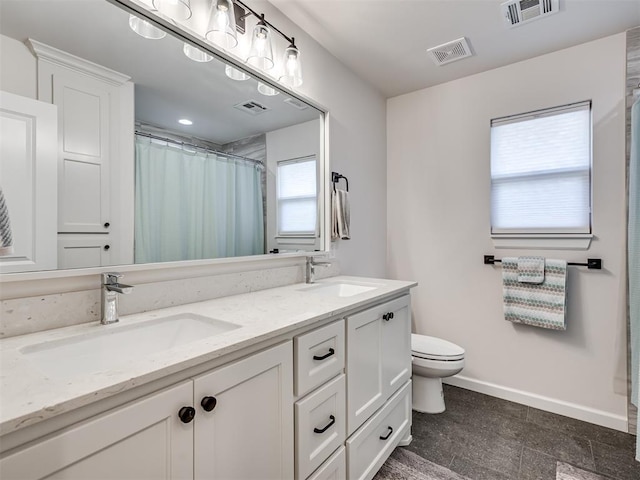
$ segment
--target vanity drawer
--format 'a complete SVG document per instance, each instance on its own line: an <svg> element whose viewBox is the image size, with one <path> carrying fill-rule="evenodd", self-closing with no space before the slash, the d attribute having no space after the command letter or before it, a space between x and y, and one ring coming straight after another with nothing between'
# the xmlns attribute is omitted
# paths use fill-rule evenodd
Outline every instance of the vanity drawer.
<svg viewBox="0 0 640 480"><path fill-rule="evenodd" d="M345 339L344 320L340 320L306 334L298 336L294 340L295 368L295 391L297 396L301 397L328 380L343 372L345 363Z"/></svg>
<svg viewBox="0 0 640 480"><path fill-rule="evenodd" d="M344 480L346 477L346 451L344 446L341 446L330 458L326 460L324 464L316 471L306 480Z"/></svg>
<svg viewBox="0 0 640 480"><path fill-rule="evenodd" d="M346 437L346 409L345 386L345 375L341 375L295 404L296 442L296 479L304 479L321 465L329 455L342 445Z"/></svg>
<svg viewBox="0 0 640 480"><path fill-rule="evenodd" d="M367 480L371 479L401 440L407 437L410 432L411 422L411 381L408 381L386 404L386 405L371 418L353 435L347 441L347 456L348 478L352 480Z"/></svg>

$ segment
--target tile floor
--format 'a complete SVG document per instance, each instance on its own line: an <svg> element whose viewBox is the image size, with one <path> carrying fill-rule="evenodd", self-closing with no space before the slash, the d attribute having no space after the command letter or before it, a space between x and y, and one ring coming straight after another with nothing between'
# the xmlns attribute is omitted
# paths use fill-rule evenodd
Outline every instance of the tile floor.
<svg viewBox="0 0 640 480"><path fill-rule="evenodd" d="M413 412L413 441L408 449L426 459L450 469L473 480L556 480L556 461L562 461L616 480L640 480L640 462L634 461L635 445L635 436L467 390L445 385L445 401L448 409L442 414L432 415Z"/></svg>

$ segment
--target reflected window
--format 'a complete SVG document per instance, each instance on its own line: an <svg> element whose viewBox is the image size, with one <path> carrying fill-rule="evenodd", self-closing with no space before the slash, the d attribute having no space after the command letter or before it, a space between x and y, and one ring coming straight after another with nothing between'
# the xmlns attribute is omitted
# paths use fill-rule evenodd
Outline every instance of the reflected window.
<svg viewBox="0 0 640 480"><path fill-rule="evenodd" d="M317 205L316 194L317 190L316 165L316 156L311 156L303 158L279 161L277 168L277 182L278 236L312 236L316 234L317 224Z"/></svg>

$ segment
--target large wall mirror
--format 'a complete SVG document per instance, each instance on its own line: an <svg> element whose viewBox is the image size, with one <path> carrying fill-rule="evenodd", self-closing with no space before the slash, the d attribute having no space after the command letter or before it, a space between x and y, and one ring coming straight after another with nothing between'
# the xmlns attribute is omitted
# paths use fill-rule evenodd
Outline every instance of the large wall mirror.
<svg viewBox="0 0 640 480"><path fill-rule="evenodd" d="M132 29L140 19L108 0L3 0L0 4L0 122L0 185L6 208L0 211L0 220L9 219L10 230L0 233L11 237L11 248L0 249L0 271L4 273L248 256L287 251L323 249L322 192L324 113L299 97L257 79L177 36L153 29L161 38L145 39Z"/></svg>

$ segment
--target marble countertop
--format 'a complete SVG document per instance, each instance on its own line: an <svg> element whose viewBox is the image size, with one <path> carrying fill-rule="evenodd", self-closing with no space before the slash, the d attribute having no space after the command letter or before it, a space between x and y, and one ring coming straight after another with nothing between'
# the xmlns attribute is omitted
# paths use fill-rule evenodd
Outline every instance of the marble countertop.
<svg viewBox="0 0 640 480"><path fill-rule="evenodd" d="M315 285L297 284L125 316L117 324L105 326L95 322L25 335L0 340L0 435L4 435L117 394L216 359L222 356L305 327L311 327L314 323L337 316L381 298L396 295L415 286L415 282L359 277L338 276L319 281ZM99 372L68 378L50 378L20 350L45 342L54 342L107 329L116 329L182 313L189 313L213 318L237 324L240 328L199 340L158 353L148 355L136 362L117 362L118 351L112 352L114 359L113 367ZM313 291L319 284L340 283L372 284L375 289L348 297L320 294Z"/></svg>

